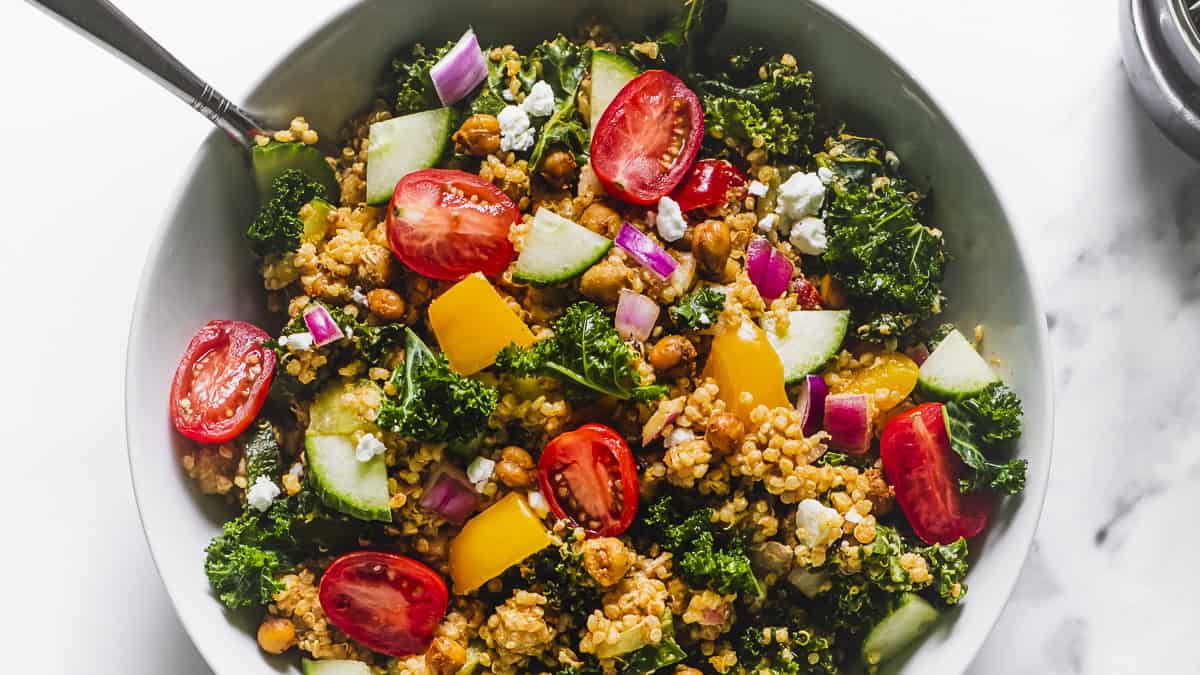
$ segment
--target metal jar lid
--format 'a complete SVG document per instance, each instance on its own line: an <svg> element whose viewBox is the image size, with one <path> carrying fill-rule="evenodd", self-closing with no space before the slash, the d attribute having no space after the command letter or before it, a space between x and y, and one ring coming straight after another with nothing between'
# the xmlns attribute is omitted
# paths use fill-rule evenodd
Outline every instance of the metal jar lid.
<svg viewBox="0 0 1200 675"><path fill-rule="evenodd" d="M1200 0L1120 0L1122 47L1126 72L1141 103L1156 124L1173 142L1193 156L1200 160L1200 30L1196 27L1200 16Z"/></svg>

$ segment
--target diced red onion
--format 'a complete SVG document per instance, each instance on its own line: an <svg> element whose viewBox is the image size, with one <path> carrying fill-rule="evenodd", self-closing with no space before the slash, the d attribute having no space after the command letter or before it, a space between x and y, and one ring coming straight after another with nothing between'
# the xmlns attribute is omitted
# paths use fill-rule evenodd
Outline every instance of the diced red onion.
<svg viewBox="0 0 1200 675"><path fill-rule="evenodd" d="M655 301L644 295L625 289L621 289L615 316L615 329L624 338L643 342L650 336L660 312L660 307Z"/></svg>
<svg viewBox="0 0 1200 675"><path fill-rule="evenodd" d="M774 248L766 238L758 237L751 242L748 248L745 267L751 282L755 285L763 299L769 302L781 296L787 290L793 271L793 265L783 253Z"/></svg>
<svg viewBox="0 0 1200 675"><path fill-rule="evenodd" d="M904 351L910 357L919 368L928 358L931 355L927 345L923 342L915 344Z"/></svg>
<svg viewBox="0 0 1200 675"><path fill-rule="evenodd" d="M305 323L314 339L313 346L320 347L343 338L345 335L340 327L334 320L327 308L319 304L315 304L304 312L303 317Z"/></svg>
<svg viewBox="0 0 1200 675"><path fill-rule="evenodd" d="M464 522L476 510L481 498L462 471L449 464L441 464L434 471L426 485L419 503L422 508L437 513L449 522L456 523Z"/></svg>
<svg viewBox="0 0 1200 675"><path fill-rule="evenodd" d="M825 402L828 392L828 388L822 377L815 375L807 375L800 386L796 409L801 413L803 433L806 437L810 436L820 430L824 416Z"/></svg>
<svg viewBox="0 0 1200 675"><path fill-rule="evenodd" d="M867 394L832 394L825 398L823 427L830 436L830 447L854 454L861 454L870 447L870 400Z"/></svg>
<svg viewBox="0 0 1200 675"><path fill-rule="evenodd" d="M637 262L664 280L670 277L678 266L678 261L632 224L627 222L622 225L614 242Z"/></svg>
<svg viewBox="0 0 1200 675"><path fill-rule="evenodd" d="M642 446L648 445L661 436L666 426L675 421L685 409L686 397L679 397L674 399L661 401L656 410L644 425L642 432Z"/></svg>
<svg viewBox="0 0 1200 675"><path fill-rule="evenodd" d="M443 105L450 106L462 99L477 87L487 76L487 63L473 29L468 29L450 51L430 69L430 75L438 96Z"/></svg>

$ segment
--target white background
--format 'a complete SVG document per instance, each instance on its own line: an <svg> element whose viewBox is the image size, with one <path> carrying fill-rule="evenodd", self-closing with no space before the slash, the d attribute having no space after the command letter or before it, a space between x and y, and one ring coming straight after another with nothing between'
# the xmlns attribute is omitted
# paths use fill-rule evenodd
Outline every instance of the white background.
<svg viewBox="0 0 1200 675"><path fill-rule="evenodd" d="M956 120L989 165L1032 251L1054 322L1060 406L1055 470L1038 543L1007 613L971 671L975 673L1124 672L1196 672L1195 659L1175 657L1196 630L1193 555L1149 557L1168 544L1169 523L1186 528L1195 496L1164 475L1196 470L1188 457L1164 469L1160 457L1193 445L1188 435L1154 437L1159 459L1123 464L1122 429L1107 428L1109 415L1092 407L1106 387L1120 385L1102 377L1113 365L1105 351L1120 348L1088 328L1103 321L1125 322L1124 336L1169 321L1167 332L1195 344L1195 306L1137 297L1132 308L1101 303L1089 289L1118 298L1129 290L1111 279L1133 269L1152 270L1187 238L1141 249L1137 228L1156 219L1196 219L1200 212L1163 211L1157 203L1200 183L1197 167L1164 142L1133 102L1118 65L1115 3L1098 0L905 0L901 2L843 0L837 4L913 71ZM177 622L152 565L138 522L124 453L122 390L126 330L144 255L192 153L209 129L205 121L142 76L22 2L0 4L0 149L0 243L0 444L2 480L0 542L0 643L6 644L4 673L209 673ZM236 100L273 59L314 25L347 4L342 0L211 0L200 2L121 0L125 11L191 67ZM1194 403L1159 426L1186 423ZM1128 250L1133 260L1103 262ZM1137 386L1153 387L1151 371ZM1113 538L1096 540L1102 526Z"/></svg>

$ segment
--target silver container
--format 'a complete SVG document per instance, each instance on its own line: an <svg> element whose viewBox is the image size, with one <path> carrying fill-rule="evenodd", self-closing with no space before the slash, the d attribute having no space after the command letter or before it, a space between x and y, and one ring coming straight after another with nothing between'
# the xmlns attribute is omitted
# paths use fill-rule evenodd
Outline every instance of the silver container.
<svg viewBox="0 0 1200 675"><path fill-rule="evenodd" d="M1200 32L1197 28L1197 20L1200 16L1200 2L1196 0L1119 0L1121 11L1121 37L1125 68L1130 81L1143 106L1160 129L1175 143L1194 157L1200 160Z"/></svg>

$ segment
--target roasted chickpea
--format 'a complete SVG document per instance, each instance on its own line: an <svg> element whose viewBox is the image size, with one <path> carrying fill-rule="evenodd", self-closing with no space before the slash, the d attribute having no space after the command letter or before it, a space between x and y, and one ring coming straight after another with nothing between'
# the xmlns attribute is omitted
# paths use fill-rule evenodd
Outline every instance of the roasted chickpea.
<svg viewBox="0 0 1200 675"><path fill-rule="evenodd" d="M542 161L539 173L548 183L557 188L564 188L574 180L577 164L573 153L562 149L555 149L548 153Z"/></svg>
<svg viewBox="0 0 1200 675"><path fill-rule="evenodd" d="M702 672L694 668L687 666L681 666L683 665L677 667L674 675L703 675Z"/></svg>
<svg viewBox="0 0 1200 675"><path fill-rule="evenodd" d="M495 477L505 485L511 488L527 487L533 482L530 472L534 465L531 455L525 450L518 446L507 446L501 452L500 458L495 468Z"/></svg>
<svg viewBox="0 0 1200 675"><path fill-rule="evenodd" d="M456 641L444 636L437 636L431 643L425 655L425 664L428 671L436 675L453 675L466 664L466 652L464 647Z"/></svg>
<svg viewBox="0 0 1200 675"><path fill-rule="evenodd" d="M592 202L583 212L580 217L580 224L592 231L605 236L614 236L620 228L622 221L620 214L608 205L600 202Z"/></svg>
<svg viewBox="0 0 1200 675"><path fill-rule="evenodd" d="M257 641L261 649L272 654L281 654L296 644L296 630L292 621L286 618L268 615L261 624L257 632Z"/></svg>
<svg viewBox="0 0 1200 675"><path fill-rule="evenodd" d="M710 219L696 226L692 233L692 249L702 270L711 275L723 275L731 252L731 241L729 227L723 220Z"/></svg>
<svg viewBox="0 0 1200 675"><path fill-rule="evenodd" d="M386 288L376 288L367 293L367 304L371 312L384 319L391 320L398 320L404 317L406 309L405 301L397 292Z"/></svg>
<svg viewBox="0 0 1200 675"><path fill-rule="evenodd" d="M609 537L600 537L585 540L582 546L584 568L593 579L601 586L612 586L622 579L633 562L634 557L620 539Z"/></svg>
<svg viewBox="0 0 1200 675"><path fill-rule="evenodd" d="M647 360L656 370L666 371L691 362L696 358L697 352L694 346L687 338L677 335L672 335L663 338L656 343L648 355Z"/></svg>
<svg viewBox="0 0 1200 675"><path fill-rule="evenodd" d="M723 412L711 416L705 434L705 438L716 451L722 454L732 452L741 442L745 432L744 424L739 416L730 412Z"/></svg>
<svg viewBox="0 0 1200 675"><path fill-rule="evenodd" d="M488 154L494 154L499 151L501 138L498 119L494 115L474 114L467 118L452 138L459 152L485 158Z"/></svg>
<svg viewBox="0 0 1200 675"><path fill-rule="evenodd" d="M580 293L588 298L607 305L612 305L617 302L620 290L624 287L627 281L627 269L622 263L609 259L605 259L594 265L583 274L580 281Z"/></svg>

